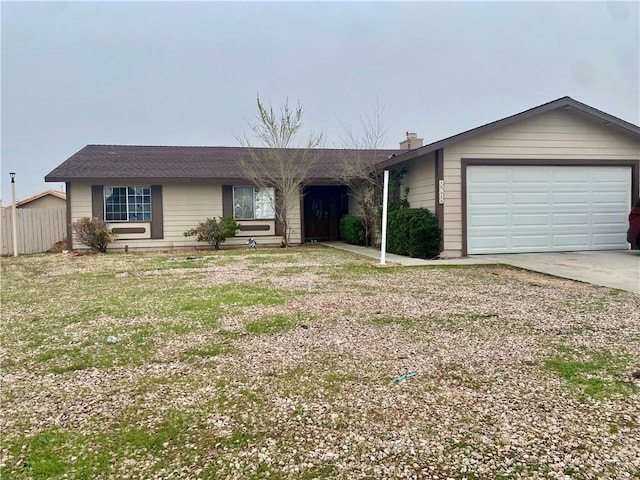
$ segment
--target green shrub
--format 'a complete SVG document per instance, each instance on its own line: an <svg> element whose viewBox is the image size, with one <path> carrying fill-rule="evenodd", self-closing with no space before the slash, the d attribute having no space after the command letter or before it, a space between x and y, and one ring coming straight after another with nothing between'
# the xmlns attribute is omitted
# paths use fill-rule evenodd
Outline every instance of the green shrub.
<svg viewBox="0 0 640 480"><path fill-rule="evenodd" d="M366 240L366 233L363 218L358 216L343 216L340 221L340 232L342 240L347 243L357 245L364 245Z"/></svg>
<svg viewBox="0 0 640 480"><path fill-rule="evenodd" d="M214 218L209 218L204 222L199 223L197 227L184 232L184 236L190 236L197 235L197 242L206 242L213 246L215 250L219 250L221 244L229 237L235 236L240 229L240 225L232 216L224 216L226 217L221 217L219 222Z"/></svg>
<svg viewBox="0 0 640 480"><path fill-rule="evenodd" d="M105 253L109 244L115 241L115 236L104 221L94 217L84 217L71 224L73 230L77 237L81 242L89 247L94 251Z"/></svg>
<svg viewBox="0 0 640 480"><path fill-rule="evenodd" d="M389 212L387 227L387 251L391 253L425 259L437 257L441 250L441 237L442 233L435 216L428 209L415 208L397 210Z"/></svg>

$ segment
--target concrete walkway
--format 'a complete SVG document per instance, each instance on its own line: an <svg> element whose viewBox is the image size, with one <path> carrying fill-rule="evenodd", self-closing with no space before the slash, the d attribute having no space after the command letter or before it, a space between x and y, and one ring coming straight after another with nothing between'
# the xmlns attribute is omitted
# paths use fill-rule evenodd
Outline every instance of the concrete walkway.
<svg viewBox="0 0 640 480"><path fill-rule="evenodd" d="M465 257L453 259L447 259L427 260L386 253L386 263L397 264L404 266L418 266L457 265L498 264L496 260L473 257ZM362 246L353 245L342 242L335 241L333 242L320 242L320 244L368 257L375 259L380 263L380 250Z"/></svg>

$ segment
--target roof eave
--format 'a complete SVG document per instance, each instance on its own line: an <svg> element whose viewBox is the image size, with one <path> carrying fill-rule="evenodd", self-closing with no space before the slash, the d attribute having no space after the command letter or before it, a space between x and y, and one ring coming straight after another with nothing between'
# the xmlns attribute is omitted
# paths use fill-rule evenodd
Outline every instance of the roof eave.
<svg viewBox="0 0 640 480"><path fill-rule="evenodd" d="M226 183L240 181L246 182L247 178L235 177L79 177L45 176L45 182L58 182L81 183L98 183L103 184L108 182L113 183L124 183L131 184L131 182L137 182L150 184L179 183Z"/></svg>
<svg viewBox="0 0 640 480"><path fill-rule="evenodd" d="M93 183L96 184L115 183L131 184L132 182L150 184L183 183L200 183L223 184L236 184L241 183L245 184L250 183L249 179L241 177L144 177L88 177L84 178L76 177L60 177L46 176L45 182ZM329 183L339 181L336 177L309 177L306 182L317 184Z"/></svg>
<svg viewBox="0 0 640 480"><path fill-rule="evenodd" d="M634 124L626 121L602 111L590 106L577 101L567 96L567 102L564 108L575 109L583 113L593 117L601 121L606 125L611 125L619 128L631 134L640 136L640 126Z"/></svg>
<svg viewBox="0 0 640 480"><path fill-rule="evenodd" d="M569 97L563 97L558 99L511 116L500 119L424 146L400 155L392 157L379 163L378 168L384 168L399 164L428 154L434 151L464 140L507 126L544 113L561 108L573 109L601 121L606 125L611 125L633 135L640 137L640 127L631 123L577 101Z"/></svg>

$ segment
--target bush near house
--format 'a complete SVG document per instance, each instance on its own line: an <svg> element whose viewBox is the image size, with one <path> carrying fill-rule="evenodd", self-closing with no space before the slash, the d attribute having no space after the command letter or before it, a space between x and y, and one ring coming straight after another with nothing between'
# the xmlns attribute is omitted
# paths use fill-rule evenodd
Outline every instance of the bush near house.
<svg viewBox="0 0 640 480"><path fill-rule="evenodd" d="M220 217L219 223L215 218L209 218L204 222L199 223L197 227L184 232L184 236L190 236L197 235L197 242L206 242L213 246L215 250L219 250L221 244L229 237L235 236L240 229L240 224L231 216Z"/></svg>
<svg viewBox="0 0 640 480"><path fill-rule="evenodd" d="M343 216L340 221L340 232L342 240L347 243L357 245L364 245L366 240L366 233L364 223L364 218L359 216Z"/></svg>
<svg viewBox="0 0 640 480"><path fill-rule="evenodd" d="M94 217L84 217L71 224L73 230L80 242L90 247L93 251L105 253L109 244L115 241L115 235L104 221Z"/></svg>
<svg viewBox="0 0 640 480"><path fill-rule="evenodd" d="M387 236L387 251L391 253L425 259L437 257L441 250L441 241L442 233L435 216L428 209L420 208L410 208L397 210L390 212L388 217Z"/></svg>

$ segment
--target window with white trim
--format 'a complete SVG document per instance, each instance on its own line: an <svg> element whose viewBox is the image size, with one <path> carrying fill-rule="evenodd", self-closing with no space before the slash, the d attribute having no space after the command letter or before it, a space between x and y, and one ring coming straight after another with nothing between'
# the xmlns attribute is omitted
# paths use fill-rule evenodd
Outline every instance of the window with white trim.
<svg viewBox="0 0 640 480"><path fill-rule="evenodd" d="M274 188L240 187L233 187L233 211L235 219L243 220L264 219L275 219L275 192Z"/></svg>
<svg viewBox="0 0 640 480"><path fill-rule="evenodd" d="M105 221L110 222L142 222L151 221L151 190L150 186L105 186L104 191Z"/></svg>

